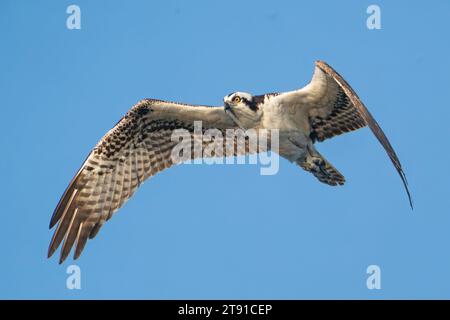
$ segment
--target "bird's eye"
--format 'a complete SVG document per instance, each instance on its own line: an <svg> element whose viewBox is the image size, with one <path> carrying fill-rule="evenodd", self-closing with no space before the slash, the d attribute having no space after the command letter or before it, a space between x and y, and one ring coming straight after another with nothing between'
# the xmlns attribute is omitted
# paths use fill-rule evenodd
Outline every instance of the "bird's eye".
<svg viewBox="0 0 450 320"><path fill-rule="evenodd" d="M241 100L242 99L238 96L236 96L233 98L233 102L235 103L239 103Z"/></svg>

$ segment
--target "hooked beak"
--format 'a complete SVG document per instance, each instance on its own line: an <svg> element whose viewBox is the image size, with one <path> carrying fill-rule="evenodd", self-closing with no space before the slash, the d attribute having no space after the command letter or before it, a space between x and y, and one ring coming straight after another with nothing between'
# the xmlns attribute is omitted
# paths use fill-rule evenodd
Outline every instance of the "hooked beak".
<svg viewBox="0 0 450 320"><path fill-rule="evenodd" d="M241 123L237 118L229 103L225 102L224 103L224 108L225 112L235 123L240 129L245 130Z"/></svg>

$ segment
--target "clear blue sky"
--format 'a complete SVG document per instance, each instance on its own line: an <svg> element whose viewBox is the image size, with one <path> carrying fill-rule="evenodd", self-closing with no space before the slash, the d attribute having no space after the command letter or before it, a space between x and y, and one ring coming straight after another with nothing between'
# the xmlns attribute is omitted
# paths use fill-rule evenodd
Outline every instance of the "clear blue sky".
<svg viewBox="0 0 450 320"><path fill-rule="evenodd" d="M11 1L0 2L0 30L1 180L1 230L0 298L426 298L450 298L449 133L449 99L450 47L448 35L449 1L436 1L427 4L408 1L276 1ZM48 230L50 216L66 186L98 139L138 100L147 97L220 106L223 95L236 90L258 93L291 90L305 85L311 78L315 59L323 59L337 69L355 89L388 135L404 166L415 202L415 210L411 212L398 175L368 128L319 144L318 149L347 177L347 185L337 189L318 183L311 175L281 159L279 174L261 177L258 165L177 166L158 175L140 188L135 196L105 225L95 240L89 242L77 264L82 270L82 290L66 290L66 268L75 262L70 258L61 266L56 259L45 259L52 232ZM66 7L72 3L81 6L81 30L66 29ZM373 264L380 265L382 290L366 289L366 267ZM374 3L381 7L382 30L366 29L367 7Z"/></svg>

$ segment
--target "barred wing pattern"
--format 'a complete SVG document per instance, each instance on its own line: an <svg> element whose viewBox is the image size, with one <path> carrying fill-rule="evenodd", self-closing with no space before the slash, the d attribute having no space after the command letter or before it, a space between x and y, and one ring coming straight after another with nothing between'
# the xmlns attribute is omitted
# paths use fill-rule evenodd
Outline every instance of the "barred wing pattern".
<svg viewBox="0 0 450 320"><path fill-rule="evenodd" d="M313 142L317 141L321 142L332 137L364 127L366 125L364 120L359 113L343 90L339 87L335 89L337 92L331 110L331 112L324 117L318 116L310 118L311 126L310 136Z"/></svg>
<svg viewBox="0 0 450 320"><path fill-rule="evenodd" d="M51 219L50 228L57 226L49 247L48 256L52 255L63 242L59 262L62 263L68 256L73 246L75 246L74 258L78 259L88 239L94 238L102 226L133 194L142 182L159 172L175 164L171 156L171 150L178 143L171 140L172 133L176 129L187 129L193 139L202 139L194 135L194 121L202 120L203 131L209 128L215 128L223 132L229 128L236 128L234 124L220 107L193 106L148 99L137 103L99 142L89 155L82 166L69 185L58 204ZM248 140L244 140L245 146L238 145L238 138L223 139L222 144L232 143L235 155L249 152ZM204 149L206 144L201 141Z"/></svg>

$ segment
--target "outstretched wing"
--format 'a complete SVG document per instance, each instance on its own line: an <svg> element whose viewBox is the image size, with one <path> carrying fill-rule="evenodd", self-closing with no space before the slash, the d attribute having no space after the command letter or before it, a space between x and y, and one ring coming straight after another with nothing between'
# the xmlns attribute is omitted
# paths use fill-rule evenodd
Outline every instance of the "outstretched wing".
<svg viewBox="0 0 450 320"><path fill-rule="evenodd" d="M338 135L361 128L367 125L371 130L382 145L400 176L408 196L409 202L412 209L413 205L406 177L399 160L393 148L388 139L379 125L351 87L333 68L323 61L317 61L315 71L312 79L310 83L302 89L281 94L276 97L283 103L299 110L300 110L299 117L305 131L308 132L313 142L318 141L320 142Z"/></svg>
<svg viewBox="0 0 450 320"><path fill-rule="evenodd" d="M99 142L89 155L65 191L56 208L51 219L50 228L57 226L49 247L48 256L50 257L63 241L60 258L60 264L68 257L72 247L76 244L74 258L78 258L88 239L95 237L102 225L128 200L143 181L161 171L179 162L171 154L172 149L180 142L171 140L175 129L183 129L186 134L191 136L192 141L197 139L205 149L205 142L198 136L209 128L215 128L224 133L222 141L217 143L231 144L235 155L249 152L248 140L242 140L235 136L226 140L225 129L236 128L234 124L221 107L192 106L155 100L144 100L133 106L130 110ZM200 133L194 130L194 121L201 121ZM192 152L190 158L203 155ZM182 161L187 159L181 156Z"/></svg>

